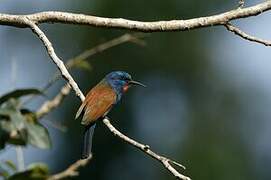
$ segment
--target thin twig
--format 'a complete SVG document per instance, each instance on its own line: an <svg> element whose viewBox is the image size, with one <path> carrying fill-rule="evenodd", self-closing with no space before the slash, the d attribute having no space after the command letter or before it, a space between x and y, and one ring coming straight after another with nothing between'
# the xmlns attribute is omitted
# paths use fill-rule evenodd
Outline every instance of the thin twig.
<svg viewBox="0 0 271 180"><path fill-rule="evenodd" d="M58 58L50 41L36 24L43 23L52 23L79 24L100 27L125 29L146 32L183 31L203 27L218 25L225 25L227 28L232 26L225 24L231 20L243 18L260 14L271 9L271 0L246 8L241 9L241 8L216 15L185 20L172 20L168 21L146 22L135 21L117 18L107 18L78 14L62 12L44 12L27 15L18 15L0 14L0 25L5 25L24 28L29 26L32 30L39 38L45 46L50 57L57 66L60 71L63 78L67 80L69 84L79 98L84 101L85 97L74 80L67 70L62 60ZM139 149L162 163L168 171L172 173L176 178L181 179L189 180L190 178L183 175L176 170L170 163L183 167L182 165L163 156L161 156L151 151L149 146L140 143L124 135L113 126L111 124L109 120L105 118L103 121L111 131L113 133L121 139ZM64 171L58 174L52 176L48 179L60 179L78 175L78 168L85 165L90 159L85 160L79 160ZM231 31L248 40L259 42L259 39L252 38L234 28Z"/></svg>
<svg viewBox="0 0 271 180"><path fill-rule="evenodd" d="M266 40L255 37L248 34L244 32L230 23L229 22L225 24L225 28L226 27L228 31L230 31L244 39L250 41L262 44L266 46L271 46L271 41Z"/></svg>
<svg viewBox="0 0 271 180"><path fill-rule="evenodd" d="M178 20L160 21L148 22L136 21L120 18L109 18L80 14L63 12L49 11L26 15L18 15L0 14L0 25L5 25L24 28L29 26L29 24L24 20L26 16L31 22L38 24L43 23L56 23L73 24L84 25L107 28L126 29L137 31L148 32L155 32L178 31L184 31L204 27L218 25L223 25L228 21L237 19L244 18L251 16L255 16L271 9L271 0L266 1L250 7L244 8L240 8L215 15L211 16L188 19L189 20Z"/></svg>
<svg viewBox="0 0 271 180"><path fill-rule="evenodd" d="M49 40L40 28L33 22L26 17L23 19L25 23L26 24L32 29L33 33L37 35L44 45L46 47L48 54L53 61L54 62L61 73L62 77L67 80L71 87L72 87L76 94L81 100L82 102L85 98L85 97L79 88L77 84L69 73L64 64L62 60L57 56L51 43Z"/></svg>
<svg viewBox="0 0 271 180"><path fill-rule="evenodd" d="M39 119L41 118L47 114L52 110L57 107L58 107L65 97L69 94L71 89L69 84L67 82L61 89L59 93L51 100L44 102L37 112L36 113L37 118Z"/></svg>
<svg viewBox="0 0 271 180"><path fill-rule="evenodd" d="M245 1L243 0L239 0L238 3L238 8L243 8L245 3Z"/></svg>
<svg viewBox="0 0 271 180"><path fill-rule="evenodd" d="M140 38L144 37L140 34L125 34L119 37L118 37L106 42L92 48L81 53L75 57L67 61L66 66L67 69L74 67L77 61L80 60L84 60L100 52L102 52L108 49L126 42L131 42L135 41L138 43L143 43L145 42L139 39ZM38 119L42 118L44 116L50 112L50 111L59 106L59 105L63 100L70 92L71 89L68 83L66 85L62 87L59 93L51 100L44 102L41 106L37 111L36 114ZM60 74L58 73L51 79L47 85L46 85L44 90L48 88L59 78Z"/></svg>
<svg viewBox="0 0 271 180"><path fill-rule="evenodd" d="M104 51L115 46L122 44L129 41L134 42L132 41L139 43L137 44L143 45L144 43L144 41L138 39L144 36L142 35L138 34L125 34L121 36L113 39L88 50L87 50L75 57L70 60L67 61L66 65L67 69L69 69L77 64L77 61L84 60L96 54Z"/></svg>
<svg viewBox="0 0 271 180"><path fill-rule="evenodd" d="M49 177L48 180L54 180L65 179L69 177L71 177L78 176L79 174L78 170L81 166L82 167L86 166L89 161L91 160L92 156L91 154L87 159L82 159L78 160L62 172L56 174Z"/></svg>
<svg viewBox="0 0 271 180"><path fill-rule="evenodd" d="M122 35L106 42L98 45L94 47L84 51L78 55L68 60L65 65L68 70L72 68L82 61L83 61L89 58L90 57L102 52L113 47L120 45L127 42L133 42L140 45L145 45L145 42L139 38L145 37L143 35L138 33L130 34L127 33L127 34ZM44 91L50 87L61 77L60 73L57 72L53 77L45 86L43 89L43 91Z"/></svg>
<svg viewBox="0 0 271 180"><path fill-rule="evenodd" d="M90 57L102 52L113 47L120 45L127 42L132 42L139 45L143 46L145 45L145 41L140 39L146 36L142 33L138 33L128 34L129 33L122 35L106 42L84 51L78 55L73 58L69 59L65 65L67 69L70 69L77 65L76 64L89 58ZM61 75L58 70L44 87L40 90L45 93L45 91L53 85L61 76ZM43 116L48 113L51 112L49 111L55 108L53 107L46 107L45 105L51 106L52 103L49 103L50 101L47 101L46 104L42 105L43 110L44 110L48 111L43 115L39 115L39 114L41 110L40 108L37 113L38 118L42 118L38 116ZM33 100L35 96L31 96L22 103L24 104L28 103ZM69 94L68 92L66 95L61 92L63 91L60 91L59 96L63 96L61 94L65 95L65 96ZM56 103L55 107L59 106ZM58 99L60 98L56 97L54 97ZM51 100L51 101L55 101L56 100ZM47 110L45 109L50 108Z"/></svg>
<svg viewBox="0 0 271 180"><path fill-rule="evenodd" d="M50 57L57 66L60 71L61 71L62 75L68 82L72 88L76 93L78 97L80 97L81 101L83 102L85 98L78 86L69 73L64 64L57 56L55 52L51 43L44 33L40 30L38 26L30 20L26 18L25 21L36 35L38 35L39 39L42 41L45 46ZM158 160L164 165L167 170L173 174L176 178L185 180L189 180L190 178L185 176L181 174L175 169L173 167L170 163L170 162L176 165L176 164L182 167L182 165L162 156L160 156L149 149L149 146L145 145L143 145L129 138L128 140L127 142L131 144L135 143L134 144L135 147L145 150L144 152L151 156L152 157ZM110 124L107 123L108 119L104 119L103 122L109 127L115 131L110 131L117 134L119 138L120 138L124 140L126 139L122 137L124 137L128 138L129 137L125 136L109 123ZM60 176L62 178L63 176L66 177L65 175L70 175L70 173L65 173L67 170L65 170L63 174L65 174ZM69 168L68 168L68 172L69 172ZM78 161L81 162L81 160ZM77 167L79 166L74 166Z"/></svg>
<svg viewBox="0 0 271 180"><path fill-rule="evenodd" d="M75 65L76 65L77 61L80 60L84 60L96 54L104 51L115 46L122 44L126 42L134 42L138 44L143 45L146 43L138 38L140 38L145 37L141 34L127 34L129 33L125 34L99 45L95 47L85 51L77 56L67 61L66 65L67 69L69 69Z"/></svg>
<svg viewBox="0 0 271 180"><path fill-rule="evenodd" d="M170 159L160 155L156 153L151 150L149 145L142 144L128 137L119 131L111 124L109 119L107 117L103 119L103 122L113 134L121 139L125 142L139 149L151 157L157 160L161 163L162 163L164 167L178 179L185 180L190 180L190 178L179 173L170 163L174 164L184 169L185 169L185 167L179 163L176 162Z"/></svg>

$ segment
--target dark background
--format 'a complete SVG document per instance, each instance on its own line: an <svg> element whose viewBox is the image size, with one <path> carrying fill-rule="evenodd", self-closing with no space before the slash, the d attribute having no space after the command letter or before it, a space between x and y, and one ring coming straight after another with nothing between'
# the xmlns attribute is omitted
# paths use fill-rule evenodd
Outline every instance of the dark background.
<svg viewBox="0 0 271 180"><path fill-rule="evenodd" d="M270 48L241 39L227 31L224 27L210 27L186 32L169 32L148 34L144 39L146 43L144 47L131 43L120 45L90 58L92 72L73 70L72 74L84 93L112 70L123 70L129 72L136 79L146 84L148 88L133 88L125 96L121 102L110 114L113 123L119 130L141 142L148 144L155 151L172 158L188 168L183 173L193 179L209 180L213 179L226 180L231 179L262 180L271 178L269 171L271 163L270 122L271 89L270 76ZM238 1L218 1L210 0L202 1L176 0L160 1L94 0L90 1L58 0L37 1L23 0L1 0L0 9L2 13L30 13L48 10L57 10L81 13L107 17L120 17L129 19L146 21L180 19L184 19L215 14L237 8ZM19 29L1 26L0 31L0 48L1 60L0 71L0 94L15 88L30 87L41 87L50 79L56 68L47 55L40 41L27 29ZM99 123L95 133L93 148L94 158L87 166L81 169L79 179L175 179L159 163L113 136L103 124ZM25 160L27 165L33 162L47 162L52 173L60 172L80 157L82 127L79 121L73 118L80 103L79 99L72 93L61 106L43 119L42 123L49 128L53 143L53 148L49 150L41 150L31 147L24 149ZM128 32L123 30L106 29L74 25L44 24L40 26L52 42L58 55L64 60L71 58L84 50ZM235 23L245 30L260 37L270 39L270 12L263 15L239 20ZM0 153L0 160L11 159L16 162L15 149L11 146ZM63 79L49 90L48 96L53 97L64 83ZM67 131L63 132L52 127L50 120L67 126ZM35 110L45 99L39 98L28 105ZM252 5L262 1L246 1L247 5ZM17 80L12 83L12 76Z"/></svg>

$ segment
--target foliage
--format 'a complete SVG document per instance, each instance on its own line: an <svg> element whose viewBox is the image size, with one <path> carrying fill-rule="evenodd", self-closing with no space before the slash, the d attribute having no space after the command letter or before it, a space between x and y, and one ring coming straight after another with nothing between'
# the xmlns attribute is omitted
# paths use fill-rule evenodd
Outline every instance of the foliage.
<svg viewBox="0 0 271 180"><path fill-rule="evenodd" d="M30 144L36 147L44 149L46 148L50 148L51 144L49 134L46 128L41 124L37 121L36 114L27 109L23 108L19 100L20 97L33 94L41 94L40 90L34 89L20 89L11 92L1 97L0 98L0 148L3 149L7 143L17 145L24 145Z"/></svg>
<svg viewBox="0 0 271 180"><path fill-rule="evenodd" d="M92 68L92 67L89 62L83 59L78 59L74 60L72 65L73 65L74 68L78 68L78 69L90 71Z"/></svg>
<svg viewBox="0 0 271 180"><path fill-rule="evenodd" d="M12 91L6 94L1 97L0 98L0 105L8 100L12 98L20 98L22 96L33 94L42 94L42 92L37 89L19 89Z"/></svg>
<svg viewBox="0 0 271 180"><path fill-rule="evenodd" d="M13 173L17 171L17 167L16 166L13 162L8 160L9 161L6 161L0 164L0 176L1 176L6 179L7 178L9 177L11 173Z"/></svg>
<svg viewBox="0 0 271 180"><path fill-rule="evenodd" d="M49 171L47 165L46 165L42 163L32 163L25 171L17 173L9 177L8 180L43 180L47 179L49 175Z"/></svg>
<svg viewBox="0 0 271 180"><path fill-rule="evenodd" d="M23 107L20 98L27 95L39 95L43 93L36 89L18 89L3 95L0 99L0 149L4 148L6 144L21 145L25 146L29 144L42 149L49 148L51 147L51 143L48 131L43 125L39 123L35 114L31 111ZM48 169L46 165L42 164L33 164L26 170L22 172L17 173L17 166L10 161L6 161L0 164L0 175L5 179L15 180L19 179L22 180L27 179L40 180L48 178Z"/></svg>

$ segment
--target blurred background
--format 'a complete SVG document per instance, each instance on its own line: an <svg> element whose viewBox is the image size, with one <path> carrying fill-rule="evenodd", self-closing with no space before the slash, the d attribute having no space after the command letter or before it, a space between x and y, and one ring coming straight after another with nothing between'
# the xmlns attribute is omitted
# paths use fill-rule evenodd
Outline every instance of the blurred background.
<svg viewBox="0 0 271 180"><path fill-rule="evenodd" d="M122 44L90 58L91 71L75 70L71 71L82 90L86 92L109 72L116 70L128 71L136 79L146 84L148 88L133 88L110 114L113 123L119 130L141 142L148 144L155 151L172 158L188 168L183 173L193 179L209 180L213 179L226 180L230 179L263 180L271 179L270 169L271 163L271 119L271 86L270 55L271 49L262 45L246 41L230 33L223 27L211 27L185 32L148 33L144 40L146 45L142 46L132 43ZM109 17L120 17L144 21L184 19L215 14L237 8L238 1L229 1L201 0L136 1L116 0L112 1L100 0L85 1L63 0L48 0L44 1L28 0L1 0L0 13L23 14L49 10L67 11ZM16 88L43 87L53 75L56 69L39 40L27 29L22 29L0 26L0 84L0 95ZM93 148L94 157L88 165L80 170L80 176L76 179L97 179L101 180L118 179L175 179L159 163L113 136L103 124L99 123L95 131ZM42 150L29 146L23 150L26 165L36 162L46 162L52 174L63 170L80 157L80 148L83 129L79 121L73 118L81 102L72 92L61 106L40 121L49 129L53 145L52 149ZM40 26L52 42L58 55L64 60L71 58L85 50L128 32L123 30L106 29L74 25L52 24L44 24ZM271 39L270 25L271 12L257 16L233 22L246 32L262 38ZM10 159L16 162L15 146L9 146L0 152L0 161ZM63 79L49 89L47 97L53 98L64 83ZM47 99L38 97L28 105L34 111ZM65 132L52 126L52 122L67 127ZM247 0L246 7L263 1ZM12 81L15 75L17 81Z"/></svg>

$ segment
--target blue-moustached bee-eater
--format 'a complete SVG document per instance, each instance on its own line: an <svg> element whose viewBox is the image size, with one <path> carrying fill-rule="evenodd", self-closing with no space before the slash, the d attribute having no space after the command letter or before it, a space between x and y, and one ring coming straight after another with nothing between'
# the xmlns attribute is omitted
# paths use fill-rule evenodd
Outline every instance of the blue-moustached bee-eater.
<svg viewBox="0 0 271 180"><path fill-rule="evenodd" d="M115 71L106 75L106 77L88 92L84 101L81 105L76 114L76 120L83 112L83 117L81 123L85 126L82 155L81 158L83 159L88 158L91 152L92 142L92 137L94 132L95 124L98 120L105 117L114 105L118 103L124 93L128 90L131 85L139 85L145 87L142 83L132 80L132 76L127 73L122 71Z"/></svg>

